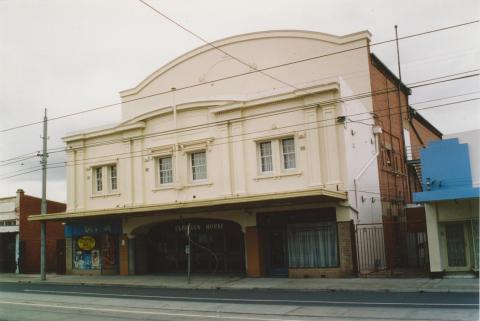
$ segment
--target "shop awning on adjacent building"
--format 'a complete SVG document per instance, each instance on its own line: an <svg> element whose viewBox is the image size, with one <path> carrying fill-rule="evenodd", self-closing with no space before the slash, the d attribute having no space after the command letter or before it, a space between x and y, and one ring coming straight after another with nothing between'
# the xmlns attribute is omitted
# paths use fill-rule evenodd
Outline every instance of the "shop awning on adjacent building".
<svg viewBox="0 0 480 321"><path fill-rule="evenodd" d="M241 196L177 202L140 206L131 206L92 210L80 211L70 211L59 213L40 215L29 215L29 221L36 221L63 220L86 218L104 218L118 216L128 216L169 213L187 213L217 210L250 209L258 207L271 206L295 205L319 202L337 202L347 200L347 193L321 188L299 191L275 193L248 195Z"/></svg>

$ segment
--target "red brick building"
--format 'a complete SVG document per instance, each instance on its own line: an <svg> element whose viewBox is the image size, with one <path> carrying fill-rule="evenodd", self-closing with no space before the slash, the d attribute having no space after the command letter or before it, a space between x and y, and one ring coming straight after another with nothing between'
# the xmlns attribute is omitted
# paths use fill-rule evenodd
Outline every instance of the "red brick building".
<svg viewBox="0 0 480 321"><path fill-rule="evenodd" d="M380 196L382 207L383 233L386 259L388 268L393 269L399 267L411 267L412 263L417 269L427 265L428 259L428 254L426 250L426 235L425 212L424 207L416 207L412 202L413 192L421 191L421 169L419 165L419 152L429 141L442 139L442 133L431 124L409 105L408 100L411 90L394 75L375 55L370 54L370 67L373 107L373 111L378 125L383 129L379 138L380 148L377 161L379 172Z"/></svg>
<svg viewBox="0 0 480 321"><path fill-rule="evenodd" d="M19 215L19 240L20 238L19 260L18 264L20 273L38 273L40 269L40 222L36 222L28 221L28 215L41 213L41 198L26 195L22 189L17 190L18 205L17 212ZM46 271L52 273L64 273L65 260L64 251L65 247L64 230L62 223L51 221L46 223ZM47 199L47 213L54 213L66 211L66 204L53 201Z"/></svg>

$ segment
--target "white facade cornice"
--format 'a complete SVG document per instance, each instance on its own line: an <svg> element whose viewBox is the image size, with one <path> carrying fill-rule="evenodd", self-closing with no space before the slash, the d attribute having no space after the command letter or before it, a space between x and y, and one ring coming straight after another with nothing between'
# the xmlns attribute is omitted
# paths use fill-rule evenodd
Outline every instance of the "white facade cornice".
<svg viewBox="0 0 480 321"><path fill-rule="evenodd" d="M91 131L89 132L86 131L81 133L75 134L69 136L63 137L64 142L69 143L81 140L85 140L115 134L126 132L132 130L142 129L146 127L146 124L143 122L135 122L135 123L123 125L123 124L113 127L105 129Z"/></svg>

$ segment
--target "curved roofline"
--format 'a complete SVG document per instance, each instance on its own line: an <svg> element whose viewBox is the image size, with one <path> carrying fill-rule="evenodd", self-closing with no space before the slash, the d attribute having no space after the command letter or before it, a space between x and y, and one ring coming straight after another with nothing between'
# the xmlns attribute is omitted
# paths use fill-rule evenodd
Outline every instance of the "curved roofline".
<svg viewBox="0 0 480 321"><path fill-rule="evenodd" d="M121 91L119 95L123 98L127 96L138 94L142 90L150 83L164 73L183 62L205 52L216 49L211 46L220 47L250 40L266 38L285 38L289 37L294 38L302 38L319 40L336 44L343 44L364 39L370 40L371 34L368 30L366 30L341 36L313 31L301 30L272 30L268 31L262 31L243 34L227 37L196 48L172 60L155 71L138 84L136 87Z"/></svg>

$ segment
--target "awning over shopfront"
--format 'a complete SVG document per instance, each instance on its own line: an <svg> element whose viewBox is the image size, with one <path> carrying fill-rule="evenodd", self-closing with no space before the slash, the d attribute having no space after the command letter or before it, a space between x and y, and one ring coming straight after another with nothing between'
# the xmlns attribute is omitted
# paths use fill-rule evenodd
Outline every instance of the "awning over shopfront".
<svg viewBox="0 0 480 321"><path fill-rule="evenodd" d="M288 205L293 205L320 202L335 202L347 200L347 193L320 188L322 189L311 189L301 191L261 194L231 197L200 200L196 200L181 202L175 202L151 205L113 208L96 210L72 211L51 214L37 215L30 215L28 219L32 221L65 220L73 219L105 217L122 216L130 216L150 214L175 213L188 213L194 211L236 209L249 209L257 207Z"/></svg>

